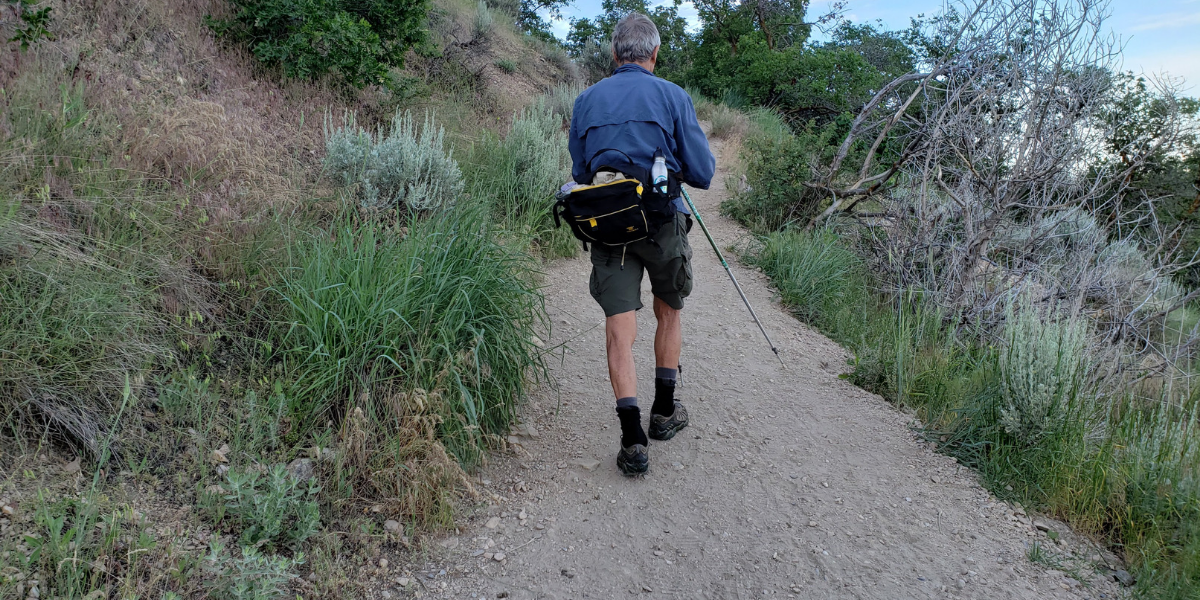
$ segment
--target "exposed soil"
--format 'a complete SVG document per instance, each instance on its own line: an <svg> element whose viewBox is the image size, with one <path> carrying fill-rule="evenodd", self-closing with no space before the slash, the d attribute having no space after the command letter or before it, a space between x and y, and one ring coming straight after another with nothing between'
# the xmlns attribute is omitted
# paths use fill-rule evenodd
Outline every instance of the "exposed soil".
<svg viewBox="0 0 1200 600"><path fill-rule="evenodd" d="M1062 535L1056 544L1020 509L999 502L980 486L974 474L914 435L912 419L879 397L838 379L848 357L838 345L798 322L775 301L767 278L729 257L743 287L781 351L786 369L771 354L697 226L692 232L696 286L684 312L683 378L677 394L689 409L692 425L668 442L650 442L651 472L643 478L626 479L614 467L619 435L605 363L603 315L586 291L590 265L584 256L546 266L546 298L553 329L545 345L555 349L551 367L559 389L545 389L523 409L528 429L518 431L510 454L499 457L481 474L479 489L492 500L464 525L461 535L443 540L425 569L408 573L387 595L507 598L610 598L634 595L720 599L760 597L848 598L1114 598L1123 593L1102 571L1113 560L1062 524L1038 517L1036 524ZM713 190L691 194L723 249L747 233L718 212L725 173L719 172ZM636 347L643 399L652 396L654 318L649 309L639 312L640 335ZM1036 540L1052 558L1080 567L1073 577L1026 558ZM644 281L643 300L649 306L649 283Z"/></svg>

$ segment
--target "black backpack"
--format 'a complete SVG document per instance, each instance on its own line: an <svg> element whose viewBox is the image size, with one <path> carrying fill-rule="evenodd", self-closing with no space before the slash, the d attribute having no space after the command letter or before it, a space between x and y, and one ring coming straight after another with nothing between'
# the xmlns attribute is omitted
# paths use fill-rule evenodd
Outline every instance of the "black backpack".
<svg viewBox="0 0 1200 600"><path fill-rule="evenodd" d="M559 192L553 210L556 226L560 226L564 220L586 250L589 242L612 246L622 246L653 237L665 223L672 222L675 212L673 200L680 195L680 183L675 173L668 173L667 195L654 190L649 170L636 165L626 153L615 149L603 149L593 154L593 159L601 153L611 151L623 154L629 163L620 167L605 165L593 169L589 160L589 172L582 177L588 183L575 186L566 194ZM621 172L627 178L597 185L590 185L597 173L602 171Z"/></svg>

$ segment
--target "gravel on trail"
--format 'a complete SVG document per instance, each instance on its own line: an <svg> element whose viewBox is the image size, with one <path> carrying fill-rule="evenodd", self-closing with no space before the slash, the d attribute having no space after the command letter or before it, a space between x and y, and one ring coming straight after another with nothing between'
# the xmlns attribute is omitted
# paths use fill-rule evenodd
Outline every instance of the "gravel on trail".
<svg viewBox="0 0 1200 600"><path fill-rule="evenodd" d="M1027 559L1031 544L1040 543L1048 555L1102 566L1116 562L1062 524L1000 502L980 486L975 475L913 434L913 419L879 397L839 379L848 358L843 348L793 318L777 303L767 278L726 253L747 295L780 349L786 369L775 359L697 226L691 231L695 287L683 313L684 341L682 382L676 393L690 411L691 425L670 441L650 443L651 470L645 478L623 478L614 465L619 433L605 362L603 315L588 294L589 265L586 255L545 265L545 292L552 330L543 334L555 384L544 386L522 409L523 426L515 429L511 445L479 474L477 487L489 501L464 521L456 543L433 560L449 569L409 587L424 596L463 598L615 598L633 595L707 599L780 598L1115 598L1123 594L1109 576L1089 568L1065 573ZM722 250L746 238L747 232L718 212L726 173L719 171L712 190L691 193ZM636 353L644 420L652 399L654 321L645 280Z"/></svg>

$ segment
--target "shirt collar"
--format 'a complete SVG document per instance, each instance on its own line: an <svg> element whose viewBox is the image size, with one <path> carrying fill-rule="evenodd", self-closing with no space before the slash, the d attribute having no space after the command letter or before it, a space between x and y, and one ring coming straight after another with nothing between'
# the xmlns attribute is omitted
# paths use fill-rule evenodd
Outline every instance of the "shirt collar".
<svg viewBox="0 0 1200 600"><path fill-rule="evenodd" d="M614 72L614 74L634 71L649 75L653 75L651 72L635 63L627 63L617 68Z"/></svg>

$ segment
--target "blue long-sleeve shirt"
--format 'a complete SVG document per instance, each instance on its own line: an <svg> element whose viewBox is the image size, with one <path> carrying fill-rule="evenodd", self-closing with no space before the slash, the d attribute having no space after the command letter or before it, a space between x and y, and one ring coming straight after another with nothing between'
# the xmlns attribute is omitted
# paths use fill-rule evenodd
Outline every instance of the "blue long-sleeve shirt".
<svg viewBox="0 0 1200 600"><path fill-rule="evenodd" d="M602 152L606 149L616 149L628 155L637 165L649 170L653 163L655 150L662 149L668 170L675 171L683 182L695 188L708 189L715 171L715 159L697 119L690 95L677 85L655 76L647 70L630 62L617 68L613 74L583 91L575 101L569 136L569 149L573 162L572 175L577 181L594 166L607 165L617 168L630 161L619 152ZM676 208L687 212L682 201L677 199Z"/></svg>

